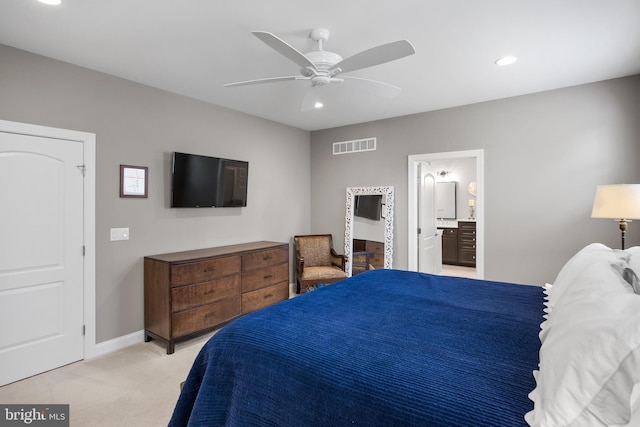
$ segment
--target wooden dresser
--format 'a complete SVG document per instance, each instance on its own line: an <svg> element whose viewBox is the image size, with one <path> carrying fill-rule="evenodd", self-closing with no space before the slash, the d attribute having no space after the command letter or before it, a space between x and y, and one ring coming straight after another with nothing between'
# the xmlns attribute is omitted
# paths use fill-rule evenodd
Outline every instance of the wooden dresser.
<svg viewBox="0 0 640 427"><path fill-rule="evenodd" d="M144 258L145 342L153 338L167 341L167 355L174 352L176 340L215 329L241 315L289 298L289 245L285 243L261 241L242 244L148 256Z"/></svg>
<svg viewBox="0 0 640 427"><path fill-rule="evenodd" d="M458 221L458 263L465 266L476 267L476 221Z"/></svg>
<svg viewBox="0 0 640 427"><path fill-rule="evenodd" d="M384 243L376 241L369 240L353 239L353 252L367 252L371 254L370 264L376 269L384 269Z"/></svg>
<svg viewBox="0 0 640 427"><path fill-rule="evenodd" d="M442 260L443 264L458 265L476 267L476 221L464 221L460 220L458 223L458 228L440 228L443 230L442 243Z"/></svg>

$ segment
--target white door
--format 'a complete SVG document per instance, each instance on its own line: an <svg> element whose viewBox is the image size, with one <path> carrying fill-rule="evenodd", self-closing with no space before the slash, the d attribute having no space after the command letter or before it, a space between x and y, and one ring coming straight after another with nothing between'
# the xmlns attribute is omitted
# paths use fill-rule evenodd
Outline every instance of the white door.
<svg viewBox="0 0 640 427"><path fill-rule="evenodd" d="M436 196L436 184L435 177L428 169L428 163L422 163L418 169L419 173L418 198L418 221L419 225L418 258L418 271L425 273L438 274L441 270L441 236L436 233L437 229L436 206L435 202Z"/></svg>
<svg viewBox="0 0 640 427"><path fill-rule="evenodd" d="M83 358L83 181L83 147L81 142L4 132L0 133L0 386L79 360Z"/></svg>

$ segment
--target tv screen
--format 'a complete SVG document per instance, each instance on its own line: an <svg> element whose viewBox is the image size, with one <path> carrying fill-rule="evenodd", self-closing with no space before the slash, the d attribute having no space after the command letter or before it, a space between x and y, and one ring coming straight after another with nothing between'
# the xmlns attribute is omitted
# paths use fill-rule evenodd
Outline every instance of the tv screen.
<svg viewBox="0 0 640 427"><path fill-rule="evenodd" d="M171 207L246 207L248 174L248 162L177 152L173 152L172 173Z"/></svg>
<svg viewBox="0 0 640 427"><path fill-rule="evenodd" d="M354 215L356 216L365 218L373 220L380 220L381 216L382 200L382 195L360 195L356 196L355 203L355 208Z"/></svg>

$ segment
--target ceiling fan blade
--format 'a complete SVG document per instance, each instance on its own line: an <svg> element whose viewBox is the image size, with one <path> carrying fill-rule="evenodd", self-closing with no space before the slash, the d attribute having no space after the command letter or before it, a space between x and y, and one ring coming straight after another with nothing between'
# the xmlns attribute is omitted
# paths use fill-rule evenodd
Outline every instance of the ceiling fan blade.
<svg viewBox="0 0 640 427"><path fill-rule="evenodd" d="M317 72L316 66L309 59L296 49L278 37L271 33L262 31L253 31L252 34L254 35L266 44L293 62L304 68L309 68Z"/></svg>
<svg viewBox="0 0 640 427"><path fill-rule="evenodd" d="M341 78L349 81L345 84L350 84L357 82L363 84L359 86L363 86L366 85L370 88L375 91L375 95L389 99L398 96L402 90L400 87L396 86L386 83L375 80L361 78L357 77L349 76L341 76Z"/></svg>
<svg viewBox="0 0 640 427"><path fill-rule="evenodd" d="M405 57L414 54L415 50L411 43L407 40L401 40L374 47L351 56L339 62L329 69L329 74L332 76L342 72L348 72L357 70L381 64Z"/></svg>
<svg viewBox="0 0 640 427"><path fill-rule="evenodd" d="M231 83L223 85L225 87L230 87L243 86L257 84L279 82L285 81L300 80L309 80L309 77L297 76L285 76L283 77L278 77L257 79L253 80L238 82Z"/></svg>

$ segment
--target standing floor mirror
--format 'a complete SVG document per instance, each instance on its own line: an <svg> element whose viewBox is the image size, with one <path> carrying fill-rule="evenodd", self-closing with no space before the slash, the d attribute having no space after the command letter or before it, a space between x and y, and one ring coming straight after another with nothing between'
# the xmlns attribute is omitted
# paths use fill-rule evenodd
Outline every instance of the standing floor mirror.
<svg viewBox="0 0 640 427"><path fill-rule="evenodd" d="M394 186L383 186L379 187L346 187L345 233L344 246L344 252L346 259L345 271L348 277L352 277L354 236L358 236L355 229L356 223L354 220L354 216L358 215L358 219L364 218L364 225L358 224L358 227L365 227L367 221L384 221L384 227L380 233L379 239L384 245L383 264L383 268L388 269L392 269L393 258L394 190ZM357 203L359 196L380 196L381 204L379 214L370 215L372 209L363 205L359 206Z"/></svg>

